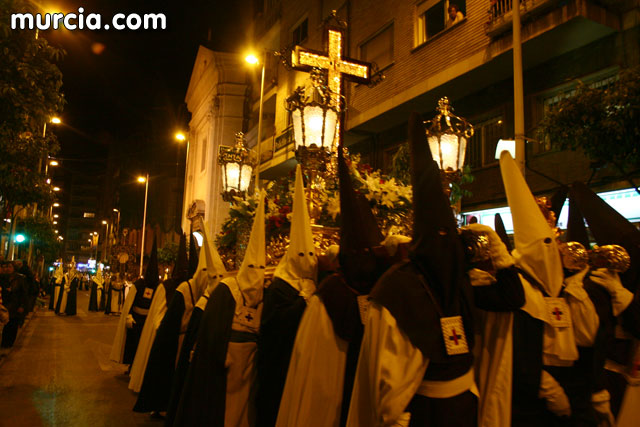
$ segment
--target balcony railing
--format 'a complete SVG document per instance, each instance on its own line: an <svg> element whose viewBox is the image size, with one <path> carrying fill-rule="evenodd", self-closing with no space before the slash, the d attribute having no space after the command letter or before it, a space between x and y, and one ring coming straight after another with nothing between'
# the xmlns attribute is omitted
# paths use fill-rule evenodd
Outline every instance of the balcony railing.
<svg viewBox="0 0 640 427"><path fill-rule="evenodd" d="M509 30L512 24L512 18L513 0L492 0L488 12L489 17L485 29L488 36L494 37ZM560 1L556 0L520 0L520 14L522 17L535 13L539 13L556 5Z"/></svg>

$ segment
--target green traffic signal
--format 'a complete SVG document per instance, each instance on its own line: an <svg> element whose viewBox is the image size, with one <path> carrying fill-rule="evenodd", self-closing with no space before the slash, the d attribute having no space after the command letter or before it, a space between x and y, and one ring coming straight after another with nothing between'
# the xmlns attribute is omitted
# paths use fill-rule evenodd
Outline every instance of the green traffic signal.
<svg viewBox="0 0 640 427"><path fill-rule="evenodd" d="M24 234L17 234L15 237L14 241L17 243L22 243L27 240Z"/></svg>

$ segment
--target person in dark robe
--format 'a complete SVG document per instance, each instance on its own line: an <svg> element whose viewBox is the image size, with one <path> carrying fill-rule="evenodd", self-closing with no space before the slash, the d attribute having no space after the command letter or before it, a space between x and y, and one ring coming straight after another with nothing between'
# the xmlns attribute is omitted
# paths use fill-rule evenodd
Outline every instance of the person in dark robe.
<svg viewBox="0 0 640 427"><path fill-rule="evenodd" d="M174 426L224 426L253 425L255 421L255 359L261 314L266 260L264 195L260 194L252 229L244 258L236 277L225 277L211 293L203 315L191 363L174 420Z"/></svg>
<svg viewBox="0 0 640 427"><path fill-rule="evenodd" d="M68 316L72 316L77 314L77 295L78 287L81 282L81 276L76 273L70 282L67 297L67 301L65 309L65 314Z"/></svg>
<svg viewBox="0 0 640 427"><path fill-rule="evenodd" d="M620 413L627 384L637 384L637 357L634 340L640 339L640 299L638 289L640 285L640 231L583 183L573 183L570 201L575 201L575 208L587 221L597 244L602 247L606 245L619 245L625 249L630 259L630 267L624 272L618 274L610 269L600 268L591 272L590 279L595 285L588 291L599 300L602 313L601 320L607 326L601 335L602 345L596 347L596 366L601 367L604 360L605 370L598 373L594 381L595 391L592 400L600 419L607 418L607 411L611 410L611 416L617 418L618 426L638 418L637 404L626 405L628 410L624 415ZM637 386L630 388L638 390Z"/></svg>
<svg viewBox="0 0 640 427"><path fill-rule="evenodd" d="M50 296L49 309L53 310L55 311L59 294L64 284L63 285L64 278L63 263L62 259L58 259L58 266L56 269L52 278L52 283Z"/></svg>
<svg viewBox="0 0 640 427"><path fill-rule="evenodd" d="M279 409L276 426L314 425L319 427L345 425L363 330L362 303L377 280L391 264L391 258L382 244L383 237L365 198L354 191L341 146L338 151L338 175L340 186L340 245L338 254L339 270L324 279L320 284L317 294L310 299L298 328L290 364L287 356L288 372L281 403L277 401L271 402ZM265 313L267 301L267 291L265 291ZM388 239L394 241L398 253L397 239Z"/></svg>
<svg viewBox="0 0 640 427"><path fill-rule="evenodd" d="M107 291L113 275L109 273L108 273L104 275L104 279L102 285L102 289L100 293L99 292L98 305L98 311L104 312L105 310L107 295Z"/></svg>
<svg viewBox="0 0 640 427"><path fill-rule="evenodd" d="M154 293L159 283L157 256L157 248L155 236L147 268L144 277L138 279L134 282L135 290L135 294L132 305L128 313L122 312L121 316L126 316L127 320L127 324L126 337L122 363L128 365L132 364L144 325L151 303ZM128 291L133 291L133 288Z"/></svg>
<svg viewBox="0 0 640 427"><path fill-rule="evenodd" d="M184 385L191 361L192 351L196 343L202 317L210 295L203 295L194 308L185 333L180 350L178 360L172 382L169 402L165 419L165 426L169 427L173 426L174 421ZM188 272L185 279L189 280L193 278L197 269L198 257L197 246L193 235L190 236L189 260Z"/></svg>
<svg viewBox="0 0 640 427"><path fill-rule="evenodd" d="M193 278L186 280L186 268L182 269L180 284L175 291L165 314L159 326L153 343L144 375L144 379L134 408L135 412L152 412L159 413L167 411L169 402L176 363L179 356L180 344L184 337L191 316L200 299L203 298L202 307L206 304L209 294L215 287L226 272L213 243L208 234L208 226L205 224L203 246L200 252L198 267Z"/></svg>
<svg viewBox="0 0 640 427"><path fill-rule="evenodd" d="M18 273L23 275L25 278L26 288L27 286L28 299L27 312L33 311L38 293L39 292L38 283L33 273L27 264L20 259L18 259L13 262L15 262L15 268Z"/></svg>
<svg viewBox="0 0 640 427"><path fill-rule="evenodd" d="M305 195L301 166L297 164L295 175L295 189L293 198L289 245L283 257L276 268L271 285L265 290L256 364L257 372L256 409L257 426L269 427L275 424L296 334L300 320L307 305L308 299L315 293L318 262Z"/></svg>
<svg viewBox="0 0 640 427"><path fill-rule="evenodd" d="M448 197L444 193L439 169L431 154L422 120L415 112L409 119L409 144L411 151L411 172L414 212L413 237L408 261L396 264L383 275L372 289L349 411L347 426L382 425L440 426L473 426L477 425L478 394L474 376L472 351L475 337L473 314L474 305L485 310L512 311L524 302L516 270L502 259L510 259L497 235L489 236L492 259L496 258L495 282L471 288L463 247Z"/></svg>
<svg viewBox="0 0 640 427"><path fill-rule="evenodd" d="M91 279L90 294L88 311L100 311L100 305L104 291L104 287L105 281L102 272L102 270L99 266L95 275Z"/></svg>
<svg viewBox="0 0 640 427"><path fill-rule="evenodd" d="M2 288L2 301L9 314L9 321L4 326L2 330L2 338L0 346L3 348L9 348L14 345L19 327L21 326L27 313L28 303L28 289L25 276L17 272L12 262L5 262L3 270L6 274Z"/></svg>

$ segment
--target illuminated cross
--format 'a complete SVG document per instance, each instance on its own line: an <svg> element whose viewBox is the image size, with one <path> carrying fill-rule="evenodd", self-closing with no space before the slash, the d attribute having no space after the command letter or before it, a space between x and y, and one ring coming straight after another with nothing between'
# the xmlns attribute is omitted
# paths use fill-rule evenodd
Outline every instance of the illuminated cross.
<svg viewBox="0 0 640 427"><path fill-rule="evenodd" d="M561 316L563 313L556 307L552 313L553 314L556 316L556 320L561 320Z"/></svg>
<svg viewBox="0 0 640 427"><path fill-rule="evenodd" d="M313 68L328 70L328 86L331 91L334 98L334 102L340 112L341 101L342 85L343 77L356 82L367 83L370 81L371 73L371 64L344 57L342 56L343 48L343 31L337 28L328 28L328 50L326 53L309 50L296 46L292 53L292 64L295 69L305 71L309 71ZM336 144L339 133L339 127L336 133Z"/></svg>
<svg viewBox="0 0 640 427"><path fill-rule="evenodd" d="M458 338L460 338L460 336L456 333L455 329L452 329L452 333L453 335L449 337L451 341L452 339L457 347L458 344Z"/></svg>

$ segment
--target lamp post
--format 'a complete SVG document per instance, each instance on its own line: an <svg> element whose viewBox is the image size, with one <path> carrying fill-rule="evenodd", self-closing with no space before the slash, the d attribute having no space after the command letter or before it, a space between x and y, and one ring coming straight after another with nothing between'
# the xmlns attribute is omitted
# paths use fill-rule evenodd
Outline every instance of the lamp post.
<svg viewBox="0 0 640 427"><path fill-rule="evenodd" d="M103 252L102 256L103 262L106 258L106 255L108 250L109 236L109 227L110 225L108 221L104 220L103 219L102 223L105 227L105 237L103 247Z"/></svg>
<svg viewBox="0 0 640 427"><path fill-rule="evenodd" d="M117 217L115 230L116 236L116 244L119 234L119 227L120 217L120 213L119 209L115 208L113 208L113 212L115 212L117 213Z"/></svg>
<svg viewBox="0 0 640 427"><path fill-rule="evenodd" d="M144 248L145 242L146 220L147 204L148 194L148 190L149 174L147 173L144 177L140 176L136 179L140 183L145 183L145 190L144 209L143 216L142 233L140 263L140 270L139 275L142 276L143 270L143 266Z"/></svg>
<svg viewBox="0 0 640 427"><path fill-rule="evenodd" d="M236 146L219 146L218 162L221 167L223 183L223 200L230 202L236 197L244 198L249 186L251 179L253 170L258 162L257 161L255 152L245 147L244 135L241 131L235 135L236 141Z"/></svg>
<svg viewBox="0 0 640 427"><path fill-rule="evenodd" d="M245 59L247 63L254 65L262 63L261 74L260 100L259 103L259 112L257 136L257 166L255 169L256 177L255 181L256 189L259 189L259 181L261 158L261 137L262 125L264 88L265 74L265 67L267 51L263 51L263 60L261 61L253 54L248 55Z"/></svg>
<svg viewBox="0 0 640 427"><path fill-rule="evenodd" d="M457 116L453 114L453 107L451 106L447 97L444 97L439 100L437 109L438 113L432 120L425 122L426 132L430 149L434 160L438 163L443 179L444 192L450 197L451 191L451 185L460 179L462 169L464 164L467 140L473 136L474 130L472 125L465 119Z"/></svg>

